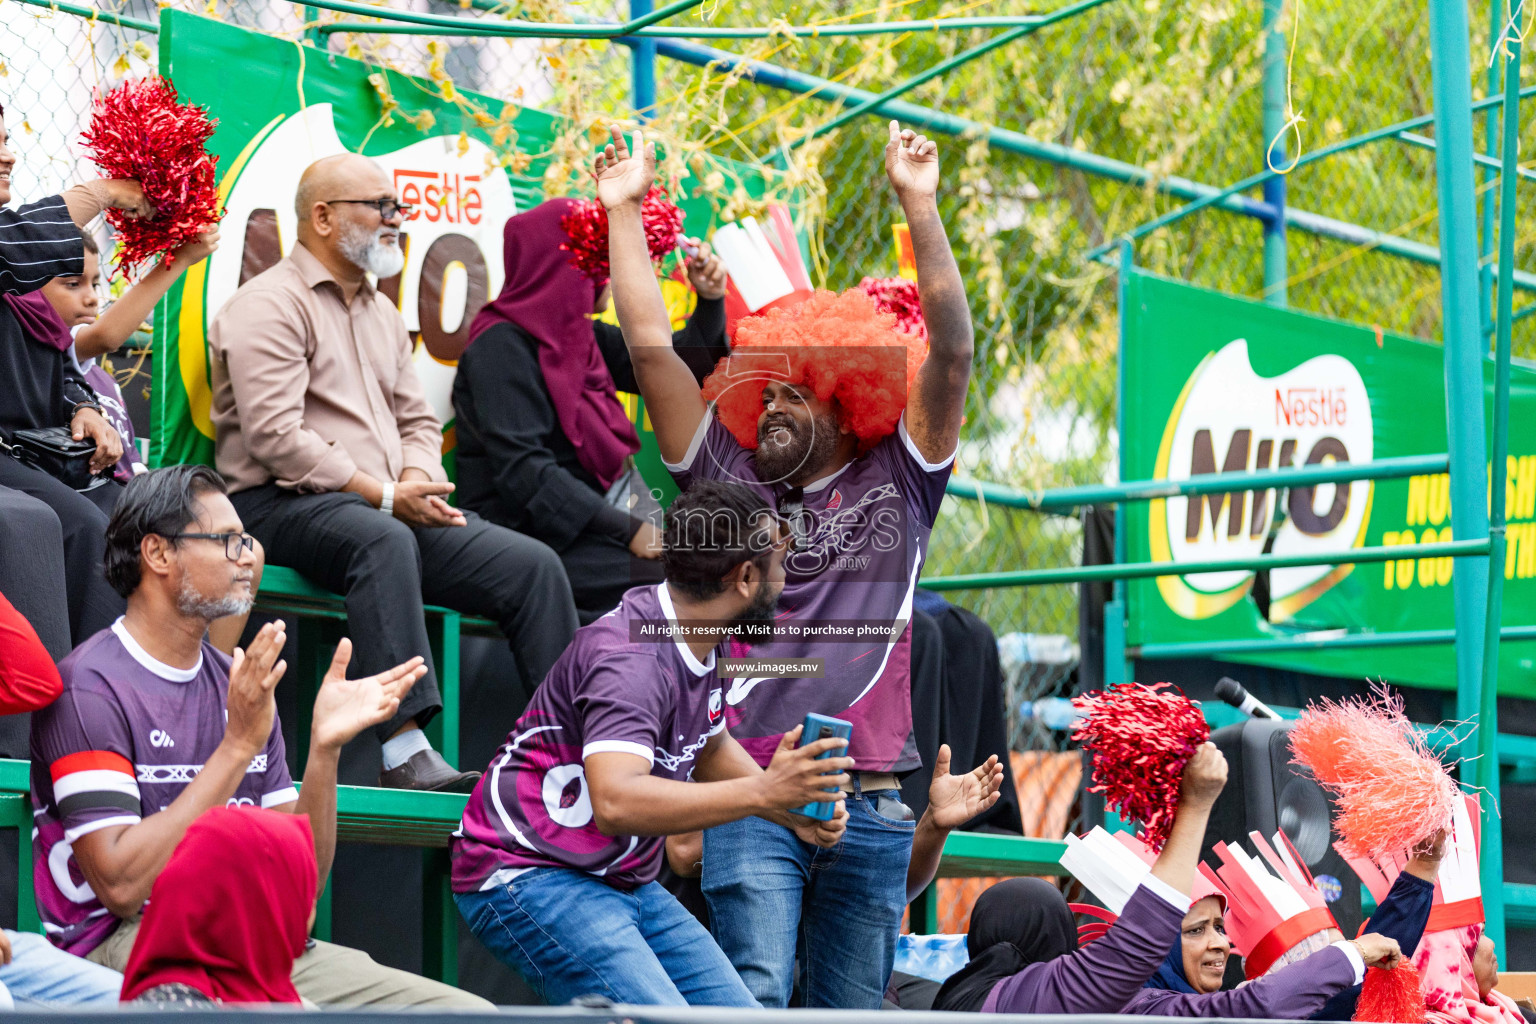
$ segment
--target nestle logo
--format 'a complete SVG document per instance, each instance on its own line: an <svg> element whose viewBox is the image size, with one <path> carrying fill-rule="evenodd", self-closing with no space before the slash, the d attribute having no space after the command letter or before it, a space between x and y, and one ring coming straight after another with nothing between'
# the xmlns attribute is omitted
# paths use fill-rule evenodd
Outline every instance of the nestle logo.
<svg viewBox="0 0 1536 1024"><path fill-rule="evenodd" d="M1346 424L1348 408L1345 388L1290 387L1274 389L1274 421L1277 426L1342 426Z"/></svg>
<svg viewBox="0 0 1536 1024"><path fill-rule="evenodd" d="M477 186L482 176L430 171L397 169L393 172L394 182L402 203L416 207L407 222L424 219L429 222L465 223L478 226L482 218L482 199Z"/></svg>

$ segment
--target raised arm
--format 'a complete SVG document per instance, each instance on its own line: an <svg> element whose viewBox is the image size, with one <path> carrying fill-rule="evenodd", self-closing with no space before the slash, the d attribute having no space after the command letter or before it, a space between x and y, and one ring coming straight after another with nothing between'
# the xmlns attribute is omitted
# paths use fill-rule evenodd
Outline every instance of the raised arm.
<svg viewBox="0 0 1536 1024"><path fill-rule="evenodd" d="M1186 896L1190 895L1210 812L1227 779L1228 767L1224 756L1214 744L1207 742L1200 747L1185 765L1181 779L1180 798L1169 837L1153 866L1152 876Z"/></svg>
<svg viewBox="0 0 1536 1024"><path fill-rule="evenodd" d="M636 132L636 151L632 151L618 126L612 127L612 140L594 161L598 197L608 212L611 282L617 315L633 364L636 380L648 409L663 460L681 463L708 410L697 380L673 347L670 321L650 259L640 211L641 203L655 178L655 145Z"/></svg>
<svg viewBox="0 0 1536 1024"><path fill-rule="evenodd" d="M75 335L76 350L84 359L117 351L152 313L156 304L169 290L174 282L191 266L204 259L218 248L219 232L217 227L211 227L194 240L180 246L105 310L96 321L81 328Z"/></svg>
<svg viewBox="0 0 1536 1024"><path fill-rule="evenodd" d="M103 211L110 208L122 210L131 218L153 218L155 211L144 195L138 181L119 179L97 179L74 186L63 194L62 198L72 222L82 228Z"/></svg>
<svg viewBox="0 0 1536 1024"><path fill-rule="evenodd" d="M909 227L917 269L920 302L929 337L929 352L915 380L906 408L906 429L926 460L934 464L949 458L956 450L974 352L973 328L963 282L937 209L936 194L939 177L937 143L891 122L886 150L886 172L901 203Z"/></svg>

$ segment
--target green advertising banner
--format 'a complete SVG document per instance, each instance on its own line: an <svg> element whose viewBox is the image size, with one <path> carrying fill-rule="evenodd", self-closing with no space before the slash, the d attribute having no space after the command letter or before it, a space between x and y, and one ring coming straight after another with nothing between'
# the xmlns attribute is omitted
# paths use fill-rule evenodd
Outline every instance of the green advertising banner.
<svg viewBox="0 0 1536 1024"><path fill-rule="evenodd" d="M1123 316L1124 404L1123 479L1185 479L1198 474L1247 471L1446 452L1443 349L1381 331L1233 298L1136 271L1131 273ZM1333 630L1392 632L1453 627L1451 557L1379 563L1200 574L1128 581L1128 644L1274 638ZM1256 556L1346 553L1356 547L1450 541L1449 475L1437 474L1392 480L1166 499L1128 505L1129 560L1187 562ZM1511 391L1508 503L1509 525L1503 616L1505 625L1536 622L1536 374L1517 365ZM1369 678L1444 689L1456 687L1452 647L1318 650L1223 656L1229 660L1358 679ZM1536 697L1536 643L1506 642L1501 648L1500 693ZM1490 404L1492 364L1485 363Z"/></svg>
<svg viewBox="0 0 1536 1024"><path fill-rule="evenodd" d="M172 79L183 101L204 105L219 123L209 149L217 155L221 198L226 207L219 252L189 271L157 310L152 465L214 461L206 335L210 320L241 283L277 262L291 247L297 231L292 199L302 170L316 159L349 151L372 156L392 175L401 199L418 207L401 231L407 262L402 275L379 284L396 302L417 342L416 368L445 427L444 456L453 451L451 381L474 314L503 284L502 231L506 218L541 201L545 159L536 158L518 174L503 169L492 144L503 101L471 93L445 99L442 85L194 15L166 9L161 14L160 73ZM547 153L561 126L553 115L524 107L510 119L521 153ZM641 469L652 486L671 488L637 397L621 395L642 431ZM690 234L704 235L713 224L709 201L689 197L691 180L683 180L679 199ZM691 310L692 292L682 281L663 280L663 290L677 319ZM762 180L747 166L717 161L753 195L762 194ZM377 82L400 104L385 118Z"/></svg>

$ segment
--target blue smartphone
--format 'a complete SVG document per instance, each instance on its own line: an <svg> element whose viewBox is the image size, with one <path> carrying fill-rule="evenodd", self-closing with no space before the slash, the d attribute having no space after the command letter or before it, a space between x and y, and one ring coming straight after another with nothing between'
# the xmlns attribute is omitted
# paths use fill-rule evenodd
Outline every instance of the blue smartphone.
<svg viewBox="0 0 1536 1024"><path fill-rule="evenodd" d="M839 737L847 740L851 738L852 726L850 722L808 712L803 724L800 746L824 739ZM833 817L835 804L831 802L815 802L796 808L794 812L817 820L826 821ZM846 745L840 752L835 749L819 755L818 759L830 757L835 753L846 752ZM828 787L825 792L834 793L839 792L835 787Z"/></svg>

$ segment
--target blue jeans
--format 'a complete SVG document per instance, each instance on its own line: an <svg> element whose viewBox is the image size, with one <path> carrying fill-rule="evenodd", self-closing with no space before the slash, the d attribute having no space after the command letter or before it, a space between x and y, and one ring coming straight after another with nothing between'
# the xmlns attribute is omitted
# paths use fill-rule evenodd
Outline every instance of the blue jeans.
<svg viewBox="0 0 1536 1024"><path fill-rule="evenodd" d="M0 982L10 994L19 1010L34 1007L52 1008L94 1005L113 1006L118 1005L123 979L120 973L55 948L43 935L8 930L4 931L11 944L12 958L10 963L0 967Z"/></svg>
<svg viewBox="0 0 1536 1024"><path fill-rule="evenodd" d="M797 951L800 959L800 989L804 1006L877 1010L891 972L906 899L906 878L915 823L890 819L876 813L872 799L885 794L899 799L899 791L848 795L846 836L829 850L803 843L788 829L751 816L704 832L702 888L709 906L712 932L754 996L765 1007L786 1007L790 1001Z"/></svg>
<svg viewBox="0 0 1536 1024"><path fill-rule="evenodd" d="M474 935L500 960L517 971L548 1004L561 1005L583 995L600 995L620 1004L754 1007L758 1005L706 930L659 884L652 882L631 891L617 889L584 872L560 868L540 868L519 875L508 884L473 893L455 893L456 903Z"/></svg>

